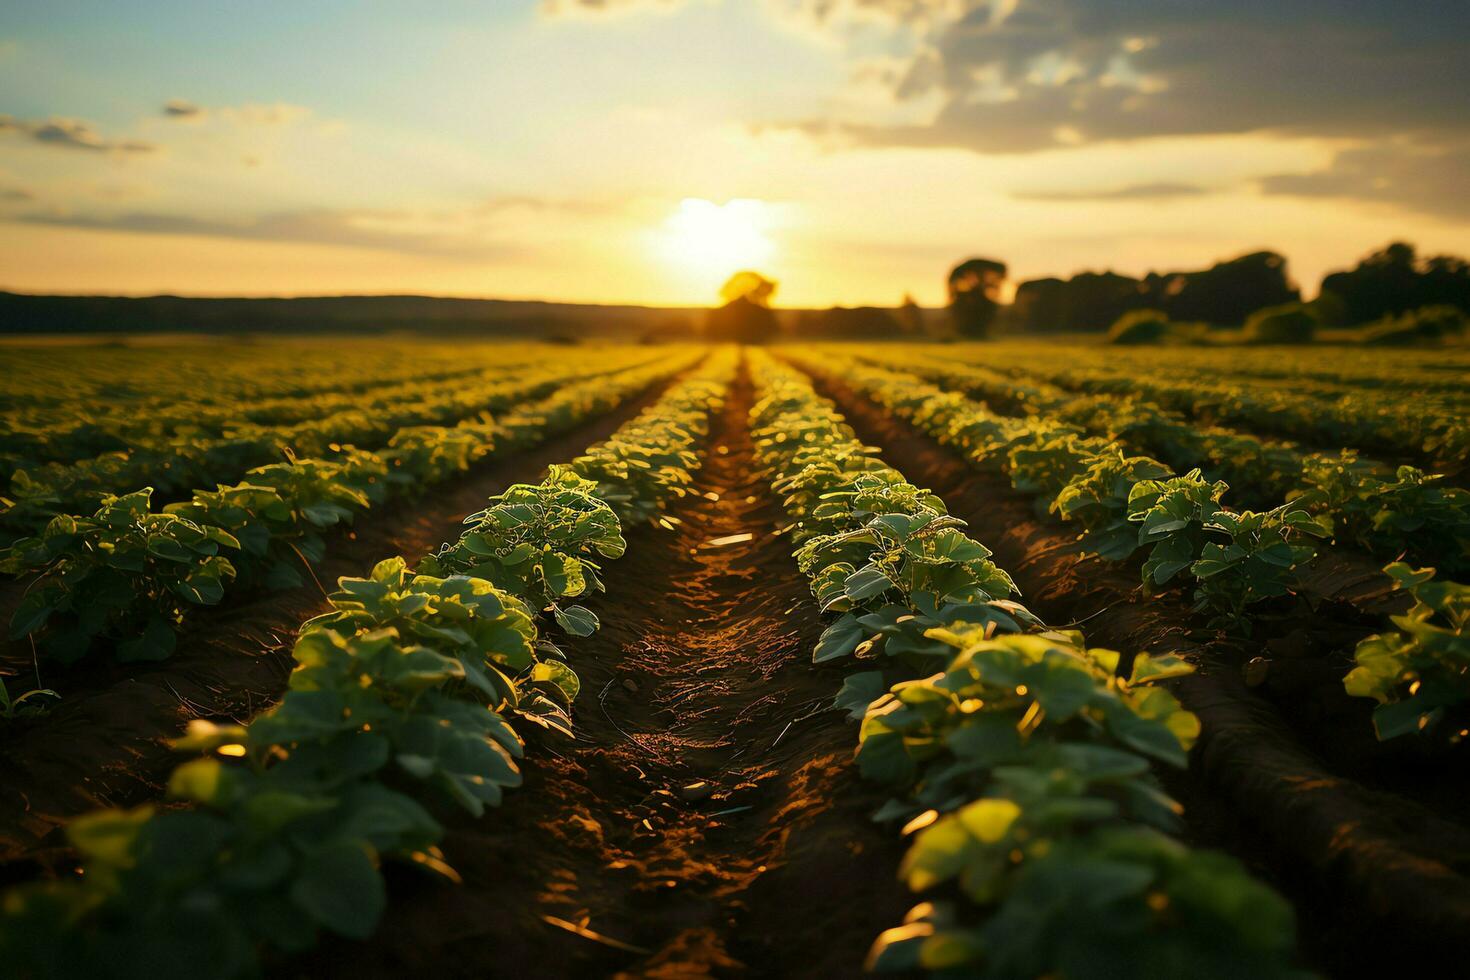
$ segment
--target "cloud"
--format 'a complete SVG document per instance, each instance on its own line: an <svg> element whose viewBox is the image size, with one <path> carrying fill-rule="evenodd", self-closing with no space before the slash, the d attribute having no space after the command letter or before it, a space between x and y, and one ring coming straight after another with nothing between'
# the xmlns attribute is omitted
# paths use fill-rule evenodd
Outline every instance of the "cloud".
<svg viewBox="0 0 1470 980"><path fill-rule="evenodd" d="M938 109L918 119L894 118L889 108L795 121L790 127L828 141L863 145L960 148L982 153L1020 154L1092 144L1157 138L1250 133L1349 141L1369 149L1347 151L1321 174L1272 176L1261 183L1267 193L1330 195L1424 207L1423 184L1434 184L1441 193L1470 184L1470 157L1459 148L1470 133L1470 114L1463 93L1470 90L1470 58L1464 57L1464 39L1470 32L1470 4L1437 0L1229 0L960 0L778 0L819 20L857 11L886 16L897 29L889 33L890 52L907 59L908 68L891 68L883 78L889 99L898 103L934 100ZM871 39L851 45L855 56L870 57Z"/></svg>
<svg viewBox="0 0 1470 980"><path fill-rule="evenodd" d="M1405 141L1363 145L1338 152L1328 166L1315 172L1269 175L1258 182L1261 191L1269 195L1350 199L1407 208L1431 215L1456 219L1470 219L1470 198L1465 191L1470 182L1470 139L1447 145L1429 145Z"/></svg>
<svg viewBox="0 0 1470 980"><path fill-rule="evenodd" d="M644 11L671 11L686 4L687 0L541 0L540 11L544 16L554 19L601 17Z"/></svg>
<svg viewBox="0 0 1470 980"><path fill-rule="evenodd" d="M1462 37L1470 30L1470 5L1415 0L1389 6L1372 0L1245 0L1210 4L1180 0L1017 0L1009 4L979 2L933 26L913 58L938 59L942 71L924 73L946 98L945 109L925 133L892 133L895 142L931 142L1000 153L1055 147L1063 127L1089 141L1274 130L1310 135L1347 136L1414 130L1465 129L1470 123L1459 100L1446 95L1470 87L1470 60L1461 56ZM865 134L880 142L883 132Z"/></svg>
<svg viewBox="0 0 1470 980"><path fill-rule="evenodd" d="M163 116L177 121L200 122L213 115L234 123L258 126L275 126L292 124L310 118L313 114L311 108L284 102L268 103L247 103L237 106L207 107L186 99L174 98L165 103L162 109Z"/></svg>
<svg viewBox="0 0 1470 980"><path fill-rule="evenodd" d="M1162 200L1202 196L1210 193L1209 189L1198 185L1175 182L1155 182L1129 185L1108 189L1072 191L1024 191L1012 193L1011 197L1020 200L1047 202L1070 202Z"/></svg>
<svg viewBox="0 0 1470 980"><path fill-rule="evenodd" d="M218 110L218 114L225 119L250 125L269 126L286 125L302 121L312 116L312 110L304 106L280 102L269 104L247 103L237 107L223 107Z"/></svg>
<svg viewBox="0 0 1470 980"><path fill-rule="evenodd" d="M80 150L126 154L143 154L155 152L158 148L155 144L129 139L109 139L102 136L88 123L74 118L53 116L45 120L20 120L8 115L0 115L0 133L11 132L28 136L35 141L53 146Z"/></svg>
<svg viewBox="0 0 1470 980"><path fill-rule="evenodd" d="M479 224L464 220L465 214L425 215L395 211L313 209L269 213L238 221L219 220L159 212L134 212L115 215L99 215L41 212L21 215L14 219L27 224L147 234L199 236L243 240L316 244L462 259L489 259L520 251L519 247L492 241Z"/></svg>
<svg viewBox="0 0 1470 980"><path fill-rule="evenodd" d="M202 120L208 114L205 109L187 100L181 99L170 99L162 108L163 115L169 118L184 121L195 121Z"/></svg>
<svg viewBox="0 0 1470 980"><path fill-rule="evenodd" d="M17 187L0 187L0 201L9 202L26 202L35 200L36 196L34 193L26 189Z"/></svg>

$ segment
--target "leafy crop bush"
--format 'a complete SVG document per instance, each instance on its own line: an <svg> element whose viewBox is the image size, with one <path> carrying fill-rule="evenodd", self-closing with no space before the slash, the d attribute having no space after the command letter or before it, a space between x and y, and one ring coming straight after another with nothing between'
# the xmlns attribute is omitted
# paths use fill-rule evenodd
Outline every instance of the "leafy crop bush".
<svg viewBox="0 0 1470 980"><path fill-rule="evenodd" d="M1145 583L1162 586L1187 568L1196 579L1195 610L1212 614L1211 625L1249 631L1246 607L1261 600L1290 594L1294 585L1293 569L1316 554L1310 539L1325 537L1329 530L1301 508L1285 505L1264 513L1228 511L1219 503L1227 485L1204 480L1197 469L1179 477L1135 483L1129 494L1130 519L1140 524L1139 545L1153 545L1143 567Z"/></svg>
<svg viewBox="0 0 1470 980"><path fill-rule="evenodd" d="M1318 323L1312 312L1301 303L1289 303L1256 311L1246 321L1242 336L1248 343L1263 344L1300 344L1309 343L1313 340Z"/></svg>
<svg viewBox="0 0 1470 980"><path fill-rule="evenodd" d="M1434 569L1415 569L1399 561L1383 570L1413 597L1414 605L1407 613L1391 618L1398 630L1369 637L1358 644L1355 652L1356 668L1343 679L1346 692L1354 696L1375 698L1379 703L1373 714L1375 729L1380 740L1432 729L1450 730L1452 741L1462 740L1470 689L1470 586L1449 581L1435 581Z"/></svg>
<svg viewBox="0 0 1470 980"><path fill-rule="evenodd" d="M989 637L983 628L930 631L956 652L942 673L900 685L868 707L857 760L865 775L910 793L909 801L890 803L879 816L909 818L914 837L899 872L914 892L938 891L947 884L970 900L964 907L941 897L916 909L907 924L878 937L869 964L880 970L954 971L955 975L1033 976L1164 975L1169 963L1188 962L1198 976L1281 975L1294 938L1290 907L1228 857L1186 849L1172 838L1180 809L1149 772L1150 759L1180 768L1200 729L1197 719L1156 683L1193 669L1173 656L1138 656L1126 681L1115 678L1119 657L1111 651L1085 649L1078 634Z"/></svg>
<svg viewBox="0 0 1470 980"><path fill-rule="evenodd" d="M1470 491L1445 484L1442 474L1428 474L1412 466L1399 466L1390 478L1381 468L1362 461L1351 450L1335 454L1315 454L1304 459L1301 489L1292 494L1293 501L1331 521L1336 533L1359 544L1371 553L1390 555L1410 552L1455 575L1470 571Z"/></svg>
<svg viewBox="0 0 1470 980"><path fill-rule="evenodd" d="M1391 315L1362 329L1359 339L1365 344L1388 346L1455 341L1465 336L1470 319L1464 312L1453 306L1428 306L1407 312L1395 317Z"/></svg>
<svg viewBox="0 0 1470 980"><path fill-rule="evenodd" d="M1172 474L1166 466L1148 457L1126 457L1118 446L1112 446L1083 460L1085 468L1062 489L1050 508L1065 520L1077 521L1082 527L1086 548L1107 560L1118 561L1126 559L1139 547L1139 530L1129 517L1129 498L1132 487L1145 480L1162 480Z"/></svg>
<svg viewBox="0 0 1470 980"><path fill-rule="evenodd" d="M57 516L38 537L21 539L0 553L0 571L15 575L34 573L37 577L15 611L9 627L12 639L35 634L40 649L68 664L82 657L102 638L114 642L118 659L127 661L164 659L174 651L177 627L189 606L218 604L236 570L220 549L239 549L241 543L223 528L199 524L178 515L151 512L151 487L123 497L109 497L92 517Z"/></svg>
<svg viewBox="0 0 1470 980"><path fill-rule="evenodd" d="M517 484L490 500L491 506L465 519L470 527L460 539L421 561L420 568L426 574L467 574L488 580L514 594L526 596L538 609L551 610L558 624L571 635L586 636L597 630L598 620L590 610L578 605L562 605L561 600L603 590L595 557L618 558L626 549L618 517L606 502L595 496L596 485L563 466L556 466L541 485Z"/></svg>

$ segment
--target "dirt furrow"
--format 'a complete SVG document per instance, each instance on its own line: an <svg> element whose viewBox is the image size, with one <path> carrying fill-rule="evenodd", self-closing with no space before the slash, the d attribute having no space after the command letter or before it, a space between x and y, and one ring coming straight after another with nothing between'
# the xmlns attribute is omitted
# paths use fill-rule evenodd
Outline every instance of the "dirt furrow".
<svg viewBox="0 0 1470 980"><path fill-rule="evenodd" d="M481 821L458 820L444 848L465 879L459 888L400 879L386 928L367 946L337 944L303 966L300 975L597 976L853 976L876 932L898 922L908 904L895 878L900 842L867 818L883 800L857 781L851 762L856 730L826 707L841 680L839 672L814 668L809 653L822 625L784 539L772 533L782 523L779 508L755 474L746 418L752 394L743 375L711 437L712 449L694 495L672 508L676 530L634 529L627 555L607 567L608 592L595 603L604 626L594 637L565 644L584 685L576 707L577 740L538 739L527 751L527 784Z"/></svg>

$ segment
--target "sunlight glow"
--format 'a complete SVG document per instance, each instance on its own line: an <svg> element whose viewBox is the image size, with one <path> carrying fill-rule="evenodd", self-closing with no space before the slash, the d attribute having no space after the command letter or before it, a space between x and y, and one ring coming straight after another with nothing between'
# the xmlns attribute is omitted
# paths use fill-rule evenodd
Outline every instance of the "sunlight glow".
<svg viewBox="0 0 1470 980"><path fill-rule="evenodd" d="M732 199L722 205L705 199L686 198L663 224L658 235L657 246L662 257L668 262L702 278L722 278L742 268L759 266L768 261L775 252L775 244L766 233L772 224L772 209L762 201L742 198Z"/></svg>

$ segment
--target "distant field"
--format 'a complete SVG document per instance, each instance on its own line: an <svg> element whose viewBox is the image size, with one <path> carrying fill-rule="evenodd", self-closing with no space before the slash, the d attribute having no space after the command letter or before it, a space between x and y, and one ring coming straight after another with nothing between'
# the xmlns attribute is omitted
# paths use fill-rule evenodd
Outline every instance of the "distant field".
<svg viewBox="0 0 1470 980"><path fill-rule="evenodd" d="M0 924L0 956L81 976L122 954L171 967L226 950L213 975L246 976L258 967L343 978L391 961L455 974L492 959L502 974L637 975L665 962L781 962L802 976L855 976L861 969L1046 963L1108 950L1123 963L1192 963L1200 976L1286 976L1297 966L1345 974L1382 959L1381 936L1404 933L1436 957L1463 951L1470 928L1465 746L1470 725L1470 490L1470 351L1354 347L1112 347L1094 340L712 346L327 338L11 341L0 352L0 607L11 627L0 665L7 695L0 727L0 852L12 888Z"/></svg>

